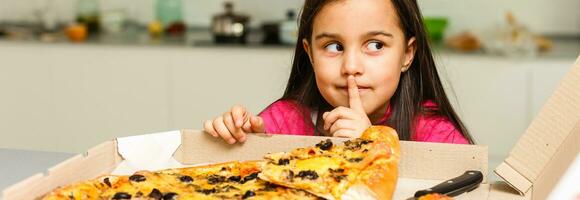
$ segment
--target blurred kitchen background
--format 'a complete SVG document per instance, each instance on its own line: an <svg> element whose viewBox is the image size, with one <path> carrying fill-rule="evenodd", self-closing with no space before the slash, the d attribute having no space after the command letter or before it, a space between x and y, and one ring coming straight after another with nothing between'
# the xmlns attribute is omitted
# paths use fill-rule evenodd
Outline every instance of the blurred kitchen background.
<svg viewBox="0 0 580 200"><path fill-rule="evenodd" d="M117 137L179 129L201 129L202 121L220 115L234 104L245 105L255 114L281 96L289 73L297 27L296 18L299 14L302 0L18 0L0 0L0 148L80 153L101 142ZM576 0L491 0L419 0L434 49L439 70L453 103L478 144L490 146L490 167L494 168L505 157L580 53L580 1Z"/></svg>

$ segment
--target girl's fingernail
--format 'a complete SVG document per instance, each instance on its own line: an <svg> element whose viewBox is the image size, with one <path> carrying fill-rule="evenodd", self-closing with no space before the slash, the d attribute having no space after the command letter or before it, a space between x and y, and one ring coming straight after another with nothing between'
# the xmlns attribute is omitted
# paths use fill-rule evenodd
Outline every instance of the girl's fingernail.
<svg viewBox="0 0 580 200"><path fill-rule="evenodd" d="M237 141L235 139L231 139L228 141L229 144L233 144Z"/></svg>

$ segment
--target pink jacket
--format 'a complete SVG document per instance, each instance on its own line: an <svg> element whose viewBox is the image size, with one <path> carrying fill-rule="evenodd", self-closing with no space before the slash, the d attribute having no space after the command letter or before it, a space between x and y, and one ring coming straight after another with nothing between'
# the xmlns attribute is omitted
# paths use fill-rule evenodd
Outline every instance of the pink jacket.
<svg viewBox="0 0 580 200"><path fill-rule="evenodd" d="M293 102L288 100L281 100L274 103L265 109L259 116L263 118L265 125L265 129L267 133L276 134L303 135L311 136L314 135L314 125L308 109ZM440 116L424 116L422 115L418 117L416 126L414 128L414 135L410 138L415 141L463 144L469 144L466 138L462 136L460 132L447 118ZM388 109L384 117L377 122L377 124L383 124L390 116L390 109ZM428 101L422 105L428 107L437 106L431 101ZM305 116L308 119L304 120Z"/></svg>

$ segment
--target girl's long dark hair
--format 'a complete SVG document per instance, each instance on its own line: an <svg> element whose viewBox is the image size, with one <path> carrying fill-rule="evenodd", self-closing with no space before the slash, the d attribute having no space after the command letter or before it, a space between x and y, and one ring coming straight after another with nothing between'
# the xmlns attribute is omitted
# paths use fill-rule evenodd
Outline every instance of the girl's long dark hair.
<svg viewBox="0 0 580 200"><path fill-rule="evenodd" d="M470 143L474 143L472 138L452 107L446 95L437 72L436 68L424 27L422 17L416 0L391 0L397 12L401 28L405 34L405 41L415 36L416 52L410 68L401 75L399 84L390 102L392 113L386 124L396 129L401 140L411 140L412 128L418 115L442 116L447 118L459 129L461 133ZM291 72L285 91L281 99L293 100L313 110L325 110L331 107L321 95L316 84L314 71L310 61L308 55L301 44L303 39L310 41L312 34L314 18L324 5L337 0L306 0L303 7L299 23L299 30ZM437 104L437 108L428 108L421 105L429 99Z"/></svg>

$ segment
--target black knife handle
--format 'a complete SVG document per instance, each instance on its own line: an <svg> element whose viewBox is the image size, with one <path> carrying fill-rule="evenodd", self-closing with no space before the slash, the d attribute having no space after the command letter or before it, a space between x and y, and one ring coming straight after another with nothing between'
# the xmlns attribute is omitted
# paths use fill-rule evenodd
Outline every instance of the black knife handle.
<svg viewBox="0 0 580 200"><path fill-rule="evenodd" d="M418 198L424 195L434 193L438 193L453 197L458 195L462 193L470 191L476 188L482 182L483 178L483 174L479 171L466 171L464 174L449 180L443 182L431 188L423 190L417 191L414 195L414 197Z"/></svg>

